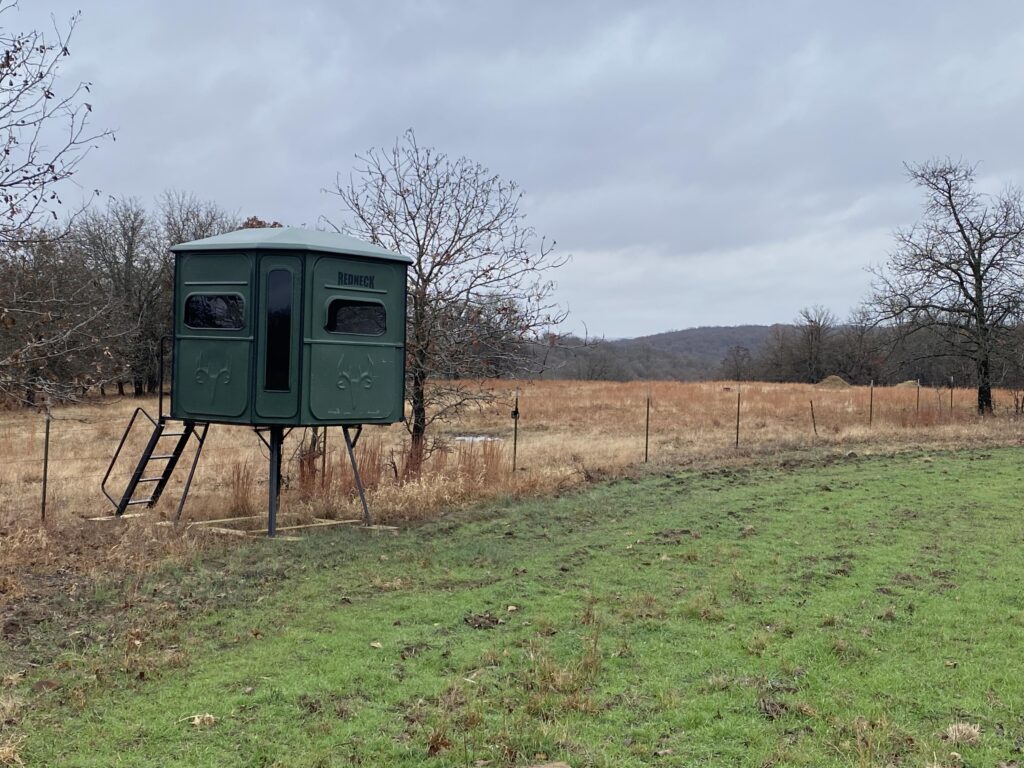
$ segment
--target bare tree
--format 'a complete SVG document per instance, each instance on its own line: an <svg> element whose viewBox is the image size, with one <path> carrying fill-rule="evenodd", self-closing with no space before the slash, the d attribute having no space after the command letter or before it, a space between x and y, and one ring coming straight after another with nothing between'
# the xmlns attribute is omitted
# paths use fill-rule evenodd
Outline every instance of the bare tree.
<svg viewBox="0 0 1024 768"><path fill-rule="evenodd" d="M227 212L215 202L198 198L195 194L176 190L165 190L157 200L157 214L164 254L170 264L170 258L166 251L171 246L236 230L241 226L238 217Z"/></svg>
<svg viewBox="0 0 1024 768"><path fill-rule="evenodd" d="M110 199L105 210L88 210L73 222L66 238L70 246L84 254L93 274L101 280L116 299L107 313L108 326L119 331L118 339L109 345L108 380L116 381L122 395L124 380L129 380L136 396L155 391L159 381L159 350L162 337L170 331L173 263L169 249L172 245L229 231L237 227L237 219L212 202L201 200L191 193L165 191L157 201L156 210L151 212L137 199Z"/></svg>
<svg viewBox="0 0 1024 768"><path fill-rule="evenodd" d="M0 31L0 162L0 241L11 242L39 233L41 225L54 222L64 207L60 195L64 182L71 178L86 155L101 140L112 136L110 131L90 131L87 118L93 107L85 100L91 85L86 81L65 87L59 78L61 62L70 55L69 46L79 15L75 13L64 30L55 26L52 38L38 31L20 32ZM17 14L17 2L0 2L0 17Z"/></svg>
<svg viewBox="0 0 1024 768"><path fill-rule="evenodd" d="M108 324L120 332L118 343L111 345L113 361L121 370L117 377L119 392L123 393L123 378L130 380L136 397L156 389L156 352L169 310L170 264L161 246L158 227L141 202L135 199L111 199L104 211L89 210L75 221L67 237L68 242L84 254L93 274L103 281L111 295L117 297L107 314Z"/></svg>
<svg viewBox="0 0 1024 768"><path fill-rule="evenodd" d="M796 336L796 349L802 368L802 380L812 383L819 382L832 372L834 361L832 344L838 320L829 310L821 306L816 305L801 310L795 322Z"/></svg>
<svg viewBox="0 0 1024 768"><path fill-rule="evenodd" d="M971 360L977 378L977 406L980 414L992 412L993 358L1001 336L1019 313L1024 282L1024 214L1020 190L1010 186L994 196L976 191L974 166L948 159L907 166L908 177L925 195L924 215L915 226L895 232L896 246L886 265L874 270L875 280L872 300L881 320L895 323L902 337L926 330L938 331L944 346L939 354Z"/></svg>
<svg viewBox="0 0 1024 768"><path fill-rule="evenodd" d="M76 13L63 30L55 25L52 38L39 31L13 32L0 28L0 273L0 397L32 405L40 398L49 401L70 398L99 373L86 365L86 358L99 352L116 333L103 326L111 293L91 274L82 254L69 251L59 240L61 233L55 225L61 211L68 211L60 196L87 153L111 132L89 130L88 82L79 82L66 87L59 76L78 17ZM5 22L17 13L17 3L0 0L0 16Z"/></svg>
<svg viewBox="0 0 1024 768"><path fill-rule="evenodd" d="M834 331L831 347L836 372L848 382L865 385L871 381L881 381L884 374L883 369L887 361L886 346L883 340L883 335L874 323L873 318L866 308L860 307L852 312L848 320Z"/></svg>
<svg viewBox="0 0 1024 768"><path fill-rule="evenodd" d="M347 229L355 235L412 258L408 288L407 388L411 406L411 470L417 471L424 454L426 433L432 422L449 417L467 405L491 397L463 379L490 377L513 370L529 360L523 345L537 340L565 317L551 300L554 285L546 275L566 261L552 256L552 248L525 223L519 187L465 157L455 159L419 144L411 129L390 148L372 149L357 158L358 165L346 182L340 175L330 192L339 195L349 214Z"/></svg>
<svg viewBox="0 0 1024 768"><path fill-rule="evenodd" d="M0 246L0 400L30 406L72 399L90 386L105 379L108 345L117 341L118 331L109 324L110 289L94 276L84 256L61 239L39 231L17 245Z"/></svg>
<svg viewBox="0 0 1024 768"><path fill-rule="evenodd" d="M768 381L791 381L798 380L793 370L793 327L785 325L775 325L770 328L768 335L756 357L755 364L755 377Z"/></svg>
<svg viewBox="0 0 1024 768"><path fill-rule="evenodd" d="M570 359L575 362L575 377L580 380L594 381L601 380L625 380L625 374L613 346L602 339L596 340L569 338L567 344L560 338L558 349L571 356ZM557 371L557 364L548 369Z"/></svg>
<svg viewBox="0 0 1024 768"><path fill-rule="evenodd" d="M819 306L802 309L791 326L773 326L758 356L757 366L762 376L769 380L816 383L832 372L837 363L836 344L837 320L829 310Z"/></svg>
<svg viewBox="0 0 1024 768"><path fill-rule="evenodd" d="M734 345L728 349L721 362L720 368L722 374L726 379L739 382L749 379L751 375L753 364L752 354L748 348L742 345Z"/></svg>

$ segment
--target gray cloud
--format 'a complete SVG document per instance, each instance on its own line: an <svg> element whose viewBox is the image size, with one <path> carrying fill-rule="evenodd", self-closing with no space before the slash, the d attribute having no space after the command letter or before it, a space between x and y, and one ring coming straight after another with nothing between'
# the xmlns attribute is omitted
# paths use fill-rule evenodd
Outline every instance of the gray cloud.
<svg viewBox="0 0 1024 768"><path fill-rule="evenodd" d="M1024 6L1011 2L890 4L609 2L521 3L392 2L349 4L326 2L150 2L86 5L66 69L67 77L94 81L95 124L118 129L118 141L97 151L82 169L81 183L111 194L152 198L167 186L190 190L240 212L300 224L338 216L335 199L320 192L367 147L389 143L410 125L422 141L454 155L467 155L525 187L530 223L576 257L558 276L560 298L593 333L626 336L697 325L790 320L802 306L820 302L842 315L864 295L869 281L862 267L884 258L893 228L913 222L919 202L904 180L902 162L949 154L977 161L992 184L1021 180L1023 149L1016 130L1024 116ZM77 5L53 0L49 8L25 7L15 17L21 27L48 25L48 11L66 18Z"/></svg>

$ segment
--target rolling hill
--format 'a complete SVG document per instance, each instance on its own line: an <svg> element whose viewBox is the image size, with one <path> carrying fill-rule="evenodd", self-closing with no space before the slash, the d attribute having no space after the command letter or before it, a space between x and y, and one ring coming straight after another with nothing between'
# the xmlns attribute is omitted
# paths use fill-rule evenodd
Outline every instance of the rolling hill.
<svg viewBox="0 0 1024 768"><path fill-rule="evenodd" d="M695 380L717 377L724 354L733 346L743 346L756 356L775 326L759 325L693 328L628 339L601 340L584 345L580 339L569 339L563 347L545 351L544 378L595 379L622 380L645 379Z"/></svg>

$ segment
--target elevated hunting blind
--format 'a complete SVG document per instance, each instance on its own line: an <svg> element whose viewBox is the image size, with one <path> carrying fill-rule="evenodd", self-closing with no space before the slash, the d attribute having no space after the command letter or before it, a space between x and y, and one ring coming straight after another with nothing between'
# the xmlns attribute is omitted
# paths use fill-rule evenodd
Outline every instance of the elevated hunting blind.
<svg viewBox="0 0 1024 768"><path fill-rule="evenodd" d="M280 475L280 451L285 429L301 426L342 426L360 490L352 448L363 424L389 424L403 419L406 297L406 271L411 259L345 235L290 228L246 229L174 246L175 268L170 413L153 420L155 432L127 492L115 503L119 516L132 503L154 504L193 433L199 441L196 460L210 423L252 425L271 450L269 532L273 534ZM169 419L182 422L178 449L169 453L157 448L164 426ZM135 502L135 487L148 480L155 483L156 492ZM159 458L165 462L164 471L146 479L147 464ZM352 440L349 427L358 428Z"/></svg>
<svg viewBox="0 0 1024 768"><path fill-rule="evenodd" d="M243 230L175 246L175 283L171 417L217 423L300 426L386 424L400 420L403 408L406 272L409 259L341 234L280 228Z"/></svg>

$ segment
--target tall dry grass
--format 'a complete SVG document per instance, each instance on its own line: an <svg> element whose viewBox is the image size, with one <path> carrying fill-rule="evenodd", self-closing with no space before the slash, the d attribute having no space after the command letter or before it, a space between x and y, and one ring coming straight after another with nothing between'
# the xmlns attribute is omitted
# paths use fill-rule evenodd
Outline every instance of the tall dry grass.
<svg viewBox="0 0 1024 768"><path fill-rule="evenodd" d="M406 475L408 440L403 426L367 427L356 449L361 473L376 521L392 523L419 520L476 499L561 492L594 477L622 472L643 459L646 397L652 396L650 456L654 466L747 462L751 456L812 449L896 450L916 446L948 447L1020 443L1024 430L1013 414L1011 393L995 393L1002 410L983 420L975 414L973 390L955 389L951 410L948 389L875 388L873 398L868 388L827 389L806 385L652 382L567 382L495 382L485 385L496 399L437 429L434 448L417 478ZM60 537L109 543L110 533L84 533L82 519L111 513L98 485L131 412L140 401L105 399L58 409L52 421L46 527L39 524L44 419L32 412L0 412L0 563L24 560L13 552L36 548L35 560L70 556ZM189 520L261 515L266 508L266 449L249 428L213 425L184 515ZM340 428L328 430L326 471L321 472L322 455L310 452L302 429L293 431L286 442L282 512L300 517L357 518L361 514ZM151 523L173 516L186 473L184 461L157 507L137 520L150 531L135 537L144 543L171 535ZM124 486L149 434L143 427L130 436L110 479L115 497ZM518 471L511 471L512 387L520 388ZM740 397L740 450L735 447L737 393ZM809 407L813 399L817 431L814 435ZM185 542L180 550L189 552L196 542ZM142 401L152 413L156 402Z"/></svg>

